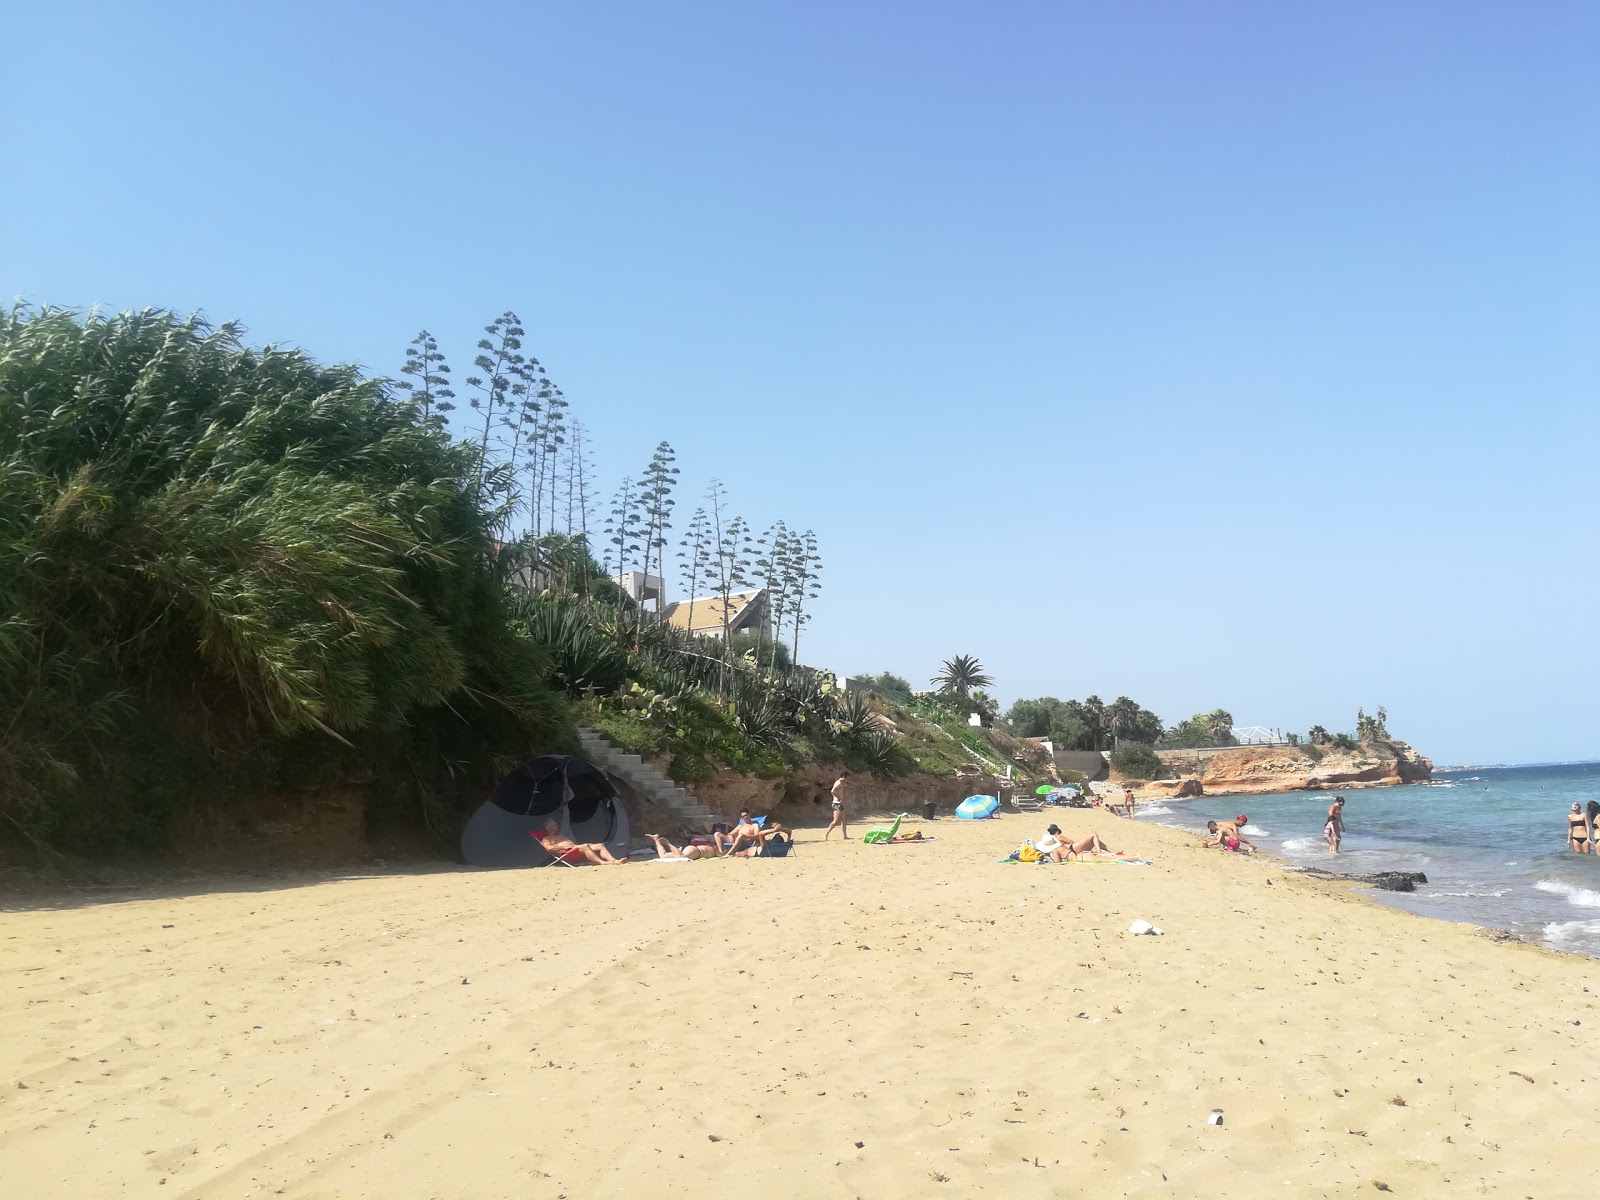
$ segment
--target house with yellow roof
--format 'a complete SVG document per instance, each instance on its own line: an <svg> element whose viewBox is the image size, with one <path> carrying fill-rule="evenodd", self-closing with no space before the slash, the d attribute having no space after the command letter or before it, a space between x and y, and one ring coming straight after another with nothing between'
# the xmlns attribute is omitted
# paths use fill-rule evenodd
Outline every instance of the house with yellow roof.
<svg viewBox="0 0 1600 1200"><path fill-rule="evenodd" d="M670 626L703 636L721 636L724 629L724 606L722 597L718 595L670 603L663 612L663 618ZM769 602L765 588L752 588L729 593L726 609L729 634L752 632L766 638L771 638Z"/></svg>

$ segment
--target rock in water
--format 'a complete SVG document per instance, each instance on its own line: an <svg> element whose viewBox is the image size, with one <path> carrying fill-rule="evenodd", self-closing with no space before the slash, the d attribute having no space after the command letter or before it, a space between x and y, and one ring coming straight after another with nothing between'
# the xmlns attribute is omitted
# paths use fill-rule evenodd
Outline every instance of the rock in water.
<svg viewBox="0 0 1600 1200"><path fill-rule="evenodd" d="M1303 868L1300 872L1316 878L1365 883L1383 890L1402 892L1414 892L1417 884L1425 884L1429 881L1424 873L1396 871L1361 874L1344 874L1316 868Z"/></svg>

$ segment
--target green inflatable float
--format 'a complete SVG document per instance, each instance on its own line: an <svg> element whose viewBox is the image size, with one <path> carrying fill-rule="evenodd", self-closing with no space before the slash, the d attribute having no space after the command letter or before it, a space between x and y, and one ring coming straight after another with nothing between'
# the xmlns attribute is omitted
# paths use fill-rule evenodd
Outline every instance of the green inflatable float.
<svg viewBox="0 0 1600 1200"><path fill-rule="evenodd" d="M891 842L896 835L901 823L905 818L907 814L903 813L896 817L892 825L886 829L879 827L869 830L863 837L863 842L869 844L881 844Z"/></svg>

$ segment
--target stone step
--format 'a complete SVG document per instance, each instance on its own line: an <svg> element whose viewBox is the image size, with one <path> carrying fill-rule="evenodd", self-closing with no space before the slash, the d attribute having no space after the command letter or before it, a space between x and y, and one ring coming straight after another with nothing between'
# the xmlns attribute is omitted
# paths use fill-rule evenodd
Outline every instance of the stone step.
<svg viewBox="0 0 1600 1200"><path fill-rule="evenodd" d="M704 806L693 793L677 785L658 768L645 762L641 756L626 753L600 734L587 729L579 729L579 741L587 756L598 765L628 783L633 790L690 826L706 827L716 819L711 810Z"/></svg>

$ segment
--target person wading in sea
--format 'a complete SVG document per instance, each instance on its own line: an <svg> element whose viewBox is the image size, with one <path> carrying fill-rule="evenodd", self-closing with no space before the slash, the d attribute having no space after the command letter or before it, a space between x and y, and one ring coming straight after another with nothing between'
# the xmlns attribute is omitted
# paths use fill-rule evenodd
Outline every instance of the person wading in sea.
<svg viewBox="0 0 1600 1200"><path fill-rule="evenodd" d="M1589 827L1580 802L1573 802L1568 819L1568 830L1567 843L1576 854L1584 854L1589 852Z"/></svg>
<svg viewBox="0 0 1600 1200"><path fill-rule="evenodd" d="M1338 854L1343 831L1343 822L1342 815L1345 802L1343 797L1336 796L1327 813L1327 818L1324 829L1324 836L1333 854Z"/></svg>

